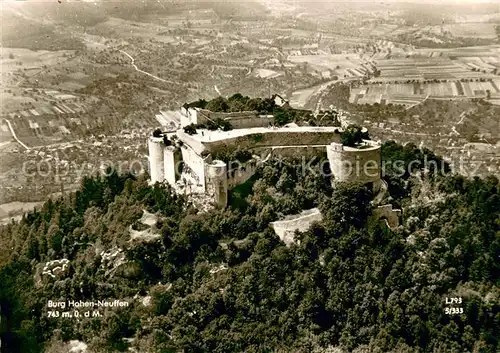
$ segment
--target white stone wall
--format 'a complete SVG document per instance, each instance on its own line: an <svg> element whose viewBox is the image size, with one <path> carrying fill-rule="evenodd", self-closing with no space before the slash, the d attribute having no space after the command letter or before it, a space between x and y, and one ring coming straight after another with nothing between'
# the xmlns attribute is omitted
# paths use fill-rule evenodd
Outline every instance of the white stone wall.
<svg viewBox="0 0 500 353"><path fill-rule="evenodd" d="M162 137L156 138L151 136L148 140L149 156L150 169L151 181L153 184L157 182L164 182L164 155L163 150L165 146Z"/></svg>
<svg viewBox="0 0 500 353"><path fill-rule="evenodd" d="M195 175L199 185L203 188L205 188L205 164L201 156L196 153L193 149L186 145L181 148L182 154L182 160L185 166L187 166Z"/></svg>
<svg viewBox="0 0 500 353"><path fill-rule="evenodd" d="M197 124L198 122L198 112L196 108L191 108L185 109L183 106L181 109L181 115L182 113L181 120L181 127L183 127L192 124Z"/></svg>
<svg viewBox="0 0 500 353"><path fill-rule="evenodd" d="M274 121L274 117L272 115L268 116L264 115L256 115L254 116L240 117L228 119L234 129L250 128L257 127L266 127L270 125Z"/></svg>
<svg viewBox="0 0 500 353"><path fill-rule="evenodd" d="M374 214L377 218L381 219L384 218L386 219L389 226L389 227L393 228L399 226L399 218L401 215L402 211L399 209L393 209L393 208L392 204L388 204L386 205L380 206L375 209L374 210Z"/></svg>
<svg viewBox="0 0 500 353"><path fill-rule="evenodd" d="M362 149L346 147L338 143L333 143L327 146L327 154L332 173L336 181L369 183L370 182L374 183L374 188L380 187L380 178L381 158L380 145L374 144L368 148Z"/></svg>
<svg viewBox="0 0 500 353"><path fill-rule="evenodd" d="M202 142L201 142L194 137L184 132L183 129L179 129L176 133L176 134L181 141L188 145L198 153L201 154L201 153L205 148Z"/></svg>
<svg viewBox="0 0 500 353"><path fill-rule="evenodd" d="M181 170L180 167L180 159L178 155L175 151L175 147L169 146L164 148L164 178L170 185L174 186L177 180Z"/></svg>
<svg viewBox="0 0 500 353"><path fill-rule="evenodd" d="M218 160L214 160L214 161L205 165L206 169L206 178L207 190L212 193L214 198L214 202L218 205L222 207L226 207L228 202L228 188L227 167L226 163L222 161Z"/></svg>
<svg viewBox="0 0 500 353"><path fill-rule="evenodd" d="M272 222L271 225L276 233L284 243L288 246L294 243L294 239L293 239L295 231L304 232L308 230L312 223L316 221L318 222L322 220L322 215L319 209L312 209L302 213L298 215L288 217L289 219L280 221Z"/></svg>
<svg viewBox="0 0 500 353"><path fill-rule="evenodd" d="M203 144L206 149L213 152L228 149L234 149L238 147L244 149L252 149L262 147L291 146L306 145L310 146L319 145L325 146L333 142L340 142L340 134L333 129L324 129L316 131L310 131L303 129L283 128L281 129L264 129L260 130L254 129L248 129L248 134L240 136L229 137L223 140L211 141L204 141ZM231 132L227 134L230 136Z"/></svg>
<svg viewBox="0 0 500 353"><path fill-rule="evenodd" d="M233 170L229 169L228 172L228 184L229 190L239 185L244 183L253 176L256 172L258 168L257 161L253 160L243 164L239 167Z"/></svg>

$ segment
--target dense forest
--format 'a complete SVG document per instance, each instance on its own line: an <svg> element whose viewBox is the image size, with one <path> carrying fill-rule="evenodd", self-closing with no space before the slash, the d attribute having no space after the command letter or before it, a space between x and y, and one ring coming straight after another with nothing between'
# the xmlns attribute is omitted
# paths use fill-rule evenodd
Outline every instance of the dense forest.
<svg viewBox="0 0 500 353"><path fill-rule="evenodd" d="M329 178L319 172L322 165L320 157L309 172L303 174L300 160L269 160L250 181L233 191L231 207L201 213L184 198L163 185L148 186L146 176L119 175L115 173L83 179L79 192L47 202L39 209L0 229L0 292L2 353L64 353L64 342L78 340L88 344L87 353L118 352L134 347L136 352L357 352L439 353L475 352L494 353L500 350L499 260L500 248L500 203L499 180L493 177L469 179L446 173L446 166L430 176L423 160L445 163L430 151L386 141L382 149L384 161L404 161L405 170L413 160L412 170L403 174L390 169L385 176L390 192L389 200L403 208L403 225L390 229L372 216L372 194L362 185L342 184L332 189ZM130 305L124 308L101 308L102 317L81 318L48 317L47 301L100 300L126 300ZM284 245L268 225L271 221L315 207L322 211L323 220L312 225L308 231L295 234L297 244L290 247ZM146 240L131 237L132 229L139 229L144 210L156 215L157 220L150 230L159 236ZM42 270L49 261L68 259L68 267L54 276L43 275ZM446 297L462 298L460 314L448 315Z"/></svg>

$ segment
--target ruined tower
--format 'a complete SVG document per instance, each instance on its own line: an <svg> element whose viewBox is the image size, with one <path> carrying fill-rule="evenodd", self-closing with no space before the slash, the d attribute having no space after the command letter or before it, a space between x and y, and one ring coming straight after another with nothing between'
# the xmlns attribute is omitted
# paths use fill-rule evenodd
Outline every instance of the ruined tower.
<svg viewBox="0 0 500 353"><path fill-rule="evenodd" d="M174 185L180 179L182 155L180 151L175 145L171 145L169 146L165 146L163 151L164 163L164 178L170 185Z"/></svg>
<svg viewBox="0 0 500 353"><path fill-rule="evenodd" d="M335 181L346 182L357 182L369 185L373 192L378 192L381 184L381 155L380 144L373 141L365 140L362 145L354 147L343 146L341 143L332 143L327 146L327 155L332 173Z"/></svg>
<svg viewBox="0 0 500 353"><path fill-rule="evenodd" d="M164 149L165 145L164 143L163 136L157 137L151 135L148 140L149 156L150 173L151 179L151 184L164 181Z"/></svg>
<svg viewBox="0 0 500 353"><path fill-rule="evenodd" d="M210 163L206 163L206 171L207 185L212 190L207 190L214 198L214 202L221 207L225 208L228 203L228 187L227 168L227 164L220 160L215 160Z"/></svg>

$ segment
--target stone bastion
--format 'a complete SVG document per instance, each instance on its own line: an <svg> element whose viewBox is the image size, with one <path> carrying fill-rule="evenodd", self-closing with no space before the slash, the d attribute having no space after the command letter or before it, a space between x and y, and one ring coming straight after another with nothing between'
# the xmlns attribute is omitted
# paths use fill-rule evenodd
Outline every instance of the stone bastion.
<svg viewBox="0 0 500 353"><path fill-rule="evenodd" d="M370 140L364 140L359 146L353 147L344 146L339 143L332 143L327 146L327 155L332 173L336 181L347 182L359 182L365 184L372 183L374 193L380 189L381 165L381 144Z"/></svg>
<svg viewBox="0 0 500 353"><path fill-rule="evenodd" d="M179 149L180 153L176 153L174 148L170 146L162 146L164 138L156 138L150 137L149 142L152 181L166 181L173 185L179 178L174 169L177 164L183 163L186 170L194 174L198 186L208 193L214 195L216 203L225 206L227 202L227 196L230 189L247 180L255 173L259 163L245 164L244 168L237 173L229 173L228 167L223 161L212 161L211 156L219 152L230 152L236 149L251 150L255 158L263 160L273 155L283 155L299 157L310 156L317 156L326 152L332 173L334 177L333 181L368 183L375 193L380 189L381 152L379 143L365 139L357 147L348 147L341 144L341 127L294 127L272 128L256 127L252 128L223 131L198 130L196 134L190 135L180 129L175 133L177 138L184 143Z"/></svg>
<svg viewBox="0 0 500 353"><path fill-rule="evenodd" d="M200 154L205 151L211 153L232 150L239 148L243 150L252 150L258 148L284 146L316 146L321 145L325 146L333 142L340 142L340 132L343 130L339 127L289 127L287 128L253 128L224 131L217 131L199 130L197 134L191 135L185 133L182 129L177 132L178 137L187 143Z"/></svg>

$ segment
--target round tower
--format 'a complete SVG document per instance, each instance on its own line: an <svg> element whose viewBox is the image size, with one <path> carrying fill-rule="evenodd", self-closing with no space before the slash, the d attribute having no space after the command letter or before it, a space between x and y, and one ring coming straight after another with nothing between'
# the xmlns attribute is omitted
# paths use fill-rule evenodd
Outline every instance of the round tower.
<svg viewBox="0 0 500 353"><path fill-rule="evenodd" d="M380 189L381 181L381 145L375 142L366 140L363 145L355 147L344 146L339 143L332 143L327 146L327 155L332 173L335 181L346 182L357 182L371 185L372 190L376 192Z"/></svg>
<svg viewBox="0 0 500 353"><path fill-rule="evenodd" d="M210 163L206 164L207 191L214 196L214 200L216 204L222 207L226 207L228 202L228 191L227 168L227 164L220 160L215 160Z"/></svg>
<svg viewBox="0 0 500 353"><path fill-rule="evenodd" d="M150 136L148 140L149 156L151 183L162 182L164 181L164 151L163 153L164 145L163 136L158 137Z"/></svg>
<svg viewBox="0 0 500 353"><path fill-rule="evenodd" d="M182 153L174 145L164 146L163 152L164 154L164 178L170 185L174 186L180 178L181 169Z"/></svg>

